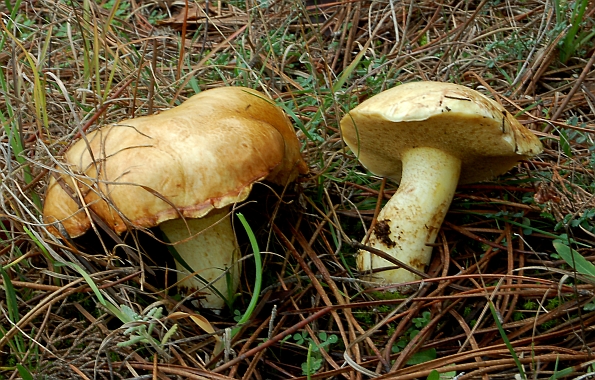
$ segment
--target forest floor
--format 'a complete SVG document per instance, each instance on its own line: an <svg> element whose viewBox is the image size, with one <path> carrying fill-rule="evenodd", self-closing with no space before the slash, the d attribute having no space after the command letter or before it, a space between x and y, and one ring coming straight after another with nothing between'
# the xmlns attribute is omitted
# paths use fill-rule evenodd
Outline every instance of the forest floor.
<svg viewBox="0 0 595 380"><path fill-rule="evenodd" d="M0 205L0 379L391 379L585 379L595 377L595 221L595 134L594 2L585 0L380 1L352 0L107 1L2 1L0 45ZM244 261L237 298L219 313L194 307L176 291L172 259L167 259L168 247L154 240L151 230L131 230L120 236L96 229L77 239L60 240L51 234L41 215L50 175L68 147L82 135L107 124L172 108L199 91L224 86L243 86L262 91L284 110L294 125L309 171L285 189L256 185L242 209L252 231L235 224ZM343 142L339 127L340 119L363 100L400 84L424 80L456 83L472 88L499 102L542 141L545 150L491 181L459 186L436 241L426 278L394 293L373 286L356 270L356 243L363 240L380 207L394 194L399 185L368 172Z"/></svg>

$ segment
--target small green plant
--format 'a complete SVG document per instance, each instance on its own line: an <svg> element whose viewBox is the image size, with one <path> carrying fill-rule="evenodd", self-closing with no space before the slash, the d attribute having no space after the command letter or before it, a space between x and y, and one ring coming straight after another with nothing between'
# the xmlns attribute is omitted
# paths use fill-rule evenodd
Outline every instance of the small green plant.
<svg viewBox="0 0 595 380"><path fill-rule="evenodd" d="M437 353L435 348L432 348L420 351L419 351L414 354L407 360L406 364L409 365L413 365L420 364L436 359L437 355Z"/></svg>
<svg viewBox="0 0 595 380"><path fill-rule="evenodd" d="M556 318L556 319L549 320L544 322L540 325L537 327L539 328L543 331L547 331L560 323L560 320Z"/></svg>
<svg viewBox="0 0 595 380"><path fill-rule="evenodd" d="M420 329L426 326L431 320L431 313L428 311L424 311L421 317L417 317L412 319L413 324L419 329Z"/></svg>
<svg viewBox="0 0 595 380"><path fill-rule="evenodd" d="M394 306L392 305L381 305L376 308L379 313L388 313L394 309Z"/></svg>
<svg viewBox="0 0 595 380"><path fill-rule="evenodd" d="M407 345L420 331L423 328L431 321L431 313L428 311L423 311L420 317L412 318L413 326L409 327L405 332L392 347L392 352L395 353L401 352ZM423 363L432 360L436 358L436 349L429 349L417 352L410 357L406 364L411 365Z"/></svg>
<svg viewBox="0 0 595 380"><path fill-rule="evenodd" d="M129 340L116 344L120 347L125 347L141 343L148 344L152 346L156 351L161 352L162 348L177 330L178 325L176 324L165 333L160 341L152 337L155 326L159 323L159 320L162 316L162 308L160 307L150 309L144 316L138 314L129 307L125 305L121 305L120 310L125 322L123 327L127 327L123 334L129 336Z"/></svg>
<svg viewBox="0 0 595 380"><path fill-rule="evenodd" d="M595 232L595 226L593 223L593 219L595 216L595 209L585 209L581 215L570 214L566 215L563 220L557 223L554 229L557 231L563 229L566 225L574 228L578 227L592 233Z"/></svg>
<svg viewBox="0 0 595 380"><path fill-rule="evenodd" d="M6 271L5 268L0 266L0 275L4 283L6 301L6 305L8 310L8 316L10 321L15 324L20 320L20 317L18 307L18 302L15 289L12 284L10 277ZM11 339L9 343L12 352L14 352L17 356L14 361L14 363L21 362L21 357L27 350L27 342L19 332ZM0 337L6 335L6 331L4 327L0 325Z"/></svg>
<svg viewBox="0 0 595 380"><path fill-rule="evenodd" d="M516 311L513 314L513 320L516 321L520 321L525 319L525 316L522 312Z"/></svg>
<svg viewBox="0 0 595 380"><path fill-rule="evenodd" d="M561 63L565 63L587 45L595 35L595 30L587 26L584 19L586 9L589 2L588 0L581 0L573 2L559 0L555 0L556 24L554 32L561 33L566 31L566 33L559 43L558 47L560 52L559 59ZM571 6L573 6L570 17L567 21L566 15L569 11Z"/></svg>
<svg viewBox="0 0 595 380"><path fill-rule="evenodd" d="M318 338L321 343L317 345L304 329L302 332L294 334L292 337L298 345L302 346L308 344L308 349L307 360L301 366L303 374L308 376L314 374L322 367L323 359L321 352L323 348L338 342L338 337L334 334L328 334L325 332L318 332Z"/></svg>
<svg viewBox="0 0 595 380"><path fill-rule="evenodd" d="M560 305L560 299L557 297L550 299L547 303L546 308L548 311L552 310L556 308Z"/></svg>
<svg viewBox="0 0 595 380"><path fill-rule="evenodd" d="M486 51L495 51L498 55L495 58L488 60L487 64L488 68L493 68L498 66L497 62L504 61L522 60L525 55L527 50L531 47L527 45L532 43L532 41L527 41L522 37L514 34L504 40L497 39L493 42L486 45Z"/></svg>
<svg viewBox="0 0 595 380"><path fill-rule="evenodd" d="M238 309L234 309L233 314L234 312L234 316L233 318L235 322L239 322L242 318L242 314L240 310Z"/></svg>
<svg viewBox="0 0 595 380"><path fill-rule="evenodd" d="M523 307L524 309L529 310L537 310L538 306L536 302L533 300L528 300L524 302Z"/></svg>
<svg viewBox="0 0 595 380"><path fill-rule="evenodd" d="M366 325L372 325L374 322L374 313L370 311L364 309L358 310L357 309L353 311L353 316L359 321Z"/></svg>

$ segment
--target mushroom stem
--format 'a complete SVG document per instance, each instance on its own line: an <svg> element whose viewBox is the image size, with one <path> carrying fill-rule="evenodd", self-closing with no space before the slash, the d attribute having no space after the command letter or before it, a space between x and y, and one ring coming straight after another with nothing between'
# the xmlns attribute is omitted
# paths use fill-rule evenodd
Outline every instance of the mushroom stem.
<svg viewBox="0 0 595 380"><path fill-rule="evenodd" d="M423 272L431 257L432 246L452 200L459 178L461 167L461 159L437 149L428 147L408 149L402 156L402 178L398 190L379 213L376 225L370 236L369 246L383 251L406 264ZM374 274L373 281L396 284L418 280L418 276L404 269L398 269L382 271ZM363 250L358 253L357 262L359 271L367 271L377 268L394 266L390 262Z"/></svg>
<svg viewBox="0 0 595 380"><path fill-rule="evenodd" d="M201 277L226 298L230 292L235 292L239 283L240 269L238 263L239 251L235 234L233 230L229 206L225 208L211 211L208 215L199 219L176 219L167 221L160 224L161 230L173 244L180 257L193 269L194 273ZM180 263L176 261L176 267L178 271L178 286L185 289L188 293L198 290L203 297L200 301L201 307L220 309L225 306L225 300L207 286L207 284L199 280L194 276ZM223 273L229 269L229 274ZM231 284L227 285L229 277Z"/></svg>

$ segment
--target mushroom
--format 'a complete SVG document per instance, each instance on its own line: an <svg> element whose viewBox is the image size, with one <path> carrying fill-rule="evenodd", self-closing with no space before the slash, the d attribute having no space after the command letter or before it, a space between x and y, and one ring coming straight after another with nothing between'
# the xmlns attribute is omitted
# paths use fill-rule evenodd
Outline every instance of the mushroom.
<svg viewBox="0 0 595 380"><path fill-rule="evenodd" d="M205 296L200 305L209 308L222 308L225 302L220 296L236 289L239 282L238 247L232 225L231 207L248 196L254 183L263 179L283 186L308 170L300 154L300 146L294 130L286 116L272 101L257 91L239 87L224 87L201 92L178 106L155 115L131 119L97 129L70 147L50 181L46 194L43 215L51 233L60 237L59 231L64 231L71 237L81 236L92 225L88 212L93 212L115 232L121 233L131 228L147 228L159 226L185 262L209 284L209 289L192 275L187 275L182 265L177 263L179 285L192 291L204 289ZM230 270L230 285L226 280L225 270Z"/></svg>
<svg viewBox="0 0 595 380"><path fill-rule="evenodd" d="M374 174L392 179L400 184L398 190L379 213L376 225L369 237L369 246L385 253L419 271L423 272L431 257L432 246L452 200L457 184L471 183L489 179L506 172L520 161L536 155L542 151L542 146L537 137L524 127L498 103L469 88L454 84L426 81L400 85L372 97L350 111L341 121L342 137L363 165ZM376 272L371 280L377 283L398 284L418 280L419 276L403 268ZM358 270L365 271L393 266L388 260L361 249L357 257Z"/></svg>

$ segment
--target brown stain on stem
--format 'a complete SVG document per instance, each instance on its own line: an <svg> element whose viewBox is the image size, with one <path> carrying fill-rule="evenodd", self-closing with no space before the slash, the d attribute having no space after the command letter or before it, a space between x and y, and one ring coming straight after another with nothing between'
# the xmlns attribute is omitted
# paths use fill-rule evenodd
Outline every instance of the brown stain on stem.
<svg viewBox="0 0 595 380"><path fill-rule="evenodd" d="M389 223L391 221L386 219L384 220L378 221L374 228L374 233L377 239L384 244L389 248L395 247L396 243L390 237L391 231Z"/></svg>

